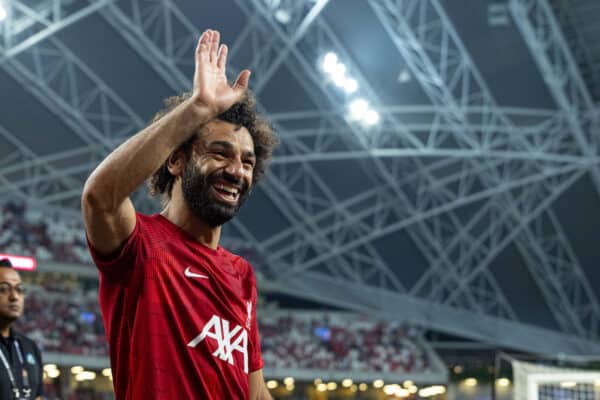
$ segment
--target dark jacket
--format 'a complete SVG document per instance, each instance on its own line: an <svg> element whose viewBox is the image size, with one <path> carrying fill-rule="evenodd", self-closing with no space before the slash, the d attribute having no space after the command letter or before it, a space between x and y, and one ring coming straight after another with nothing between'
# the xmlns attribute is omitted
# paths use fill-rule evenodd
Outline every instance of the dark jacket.
<svg viewBox="0 0 600 400"><path fill-rule="evenodd" d="M14 377L21 390L22 388L24 384L23 379L24 374L31 390L30 399L34 399L39 396L43 396L43 367L41 353L35 342L11 328L9 337L5 338L0 335L0 349L6 357L12 368ZM3 362L0 359L0 399L13 399L13 395L11 389L11 382L7 371ZM15 344L15 340L19 344L23 361L23 365L21 366ZM26 374L22 373L24 368ZM21 391L21 397L23 397L23 392Z"/></svg>

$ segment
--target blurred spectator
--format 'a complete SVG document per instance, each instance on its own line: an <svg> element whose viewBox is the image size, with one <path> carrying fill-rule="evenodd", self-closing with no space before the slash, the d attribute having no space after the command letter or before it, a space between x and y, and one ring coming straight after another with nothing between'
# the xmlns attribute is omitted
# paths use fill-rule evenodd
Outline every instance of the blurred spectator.
<svg viewBox="0 0 600 400"><path fill-rule="evenodd" d="M91 261L86 246L84 229L79 221L73 219L69 221L56 215L48 215L28 209L23 205L9 202L0 206L0 248L5 253L31 255L42 261L52 260L90 265Z"/></svg>
<svg viewBox="0 0 600 400"><path fill-rule="evenodd" d="M295 312L273 318L259 318L263 356L266 368L285 369L313 369L333 371L370 372L396 373L394 372L415 373L425 372L428 368L427 352L419 346L414 334L399 323L377 322L364 319L355 314L332 313Z"/></svg>

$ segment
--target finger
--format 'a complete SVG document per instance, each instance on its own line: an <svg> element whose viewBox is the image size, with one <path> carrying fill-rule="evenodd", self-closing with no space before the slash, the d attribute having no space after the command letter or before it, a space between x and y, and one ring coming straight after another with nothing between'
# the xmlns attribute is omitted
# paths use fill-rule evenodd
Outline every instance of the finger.
<svg viewBox="0 0 600 400"><path fill-rule="evenodd" d="M246 70L241 71L236 80L233 86L236 89L244 89L244 90L248 87L249 79L251 74L250 70L244 69Z"/></svg>
<svg viewBox="0 0 600 400"><path fill-rule="evenodd" d="M197 57L201 60L208 60L208 58L209 52L208 54L210 39L210 31L206 30L208 31L203 32L199 39L198 44L196 49L196 53Z"/></svg>
<svg viewBox="0 0 600 400"><path fill-rule="evenodd" d="M217 60L217 56L219 45L220 33L217 31L211 31L211 37L209 55L211 63Z"/></svg>
<svg viewBox="0 0 600 400"><path fill-rule="evenodd" d="M217 61L217 65L219 69L225 70L226 62L228 51L228 47L224 44L223 43L220 47Z"/></svg>

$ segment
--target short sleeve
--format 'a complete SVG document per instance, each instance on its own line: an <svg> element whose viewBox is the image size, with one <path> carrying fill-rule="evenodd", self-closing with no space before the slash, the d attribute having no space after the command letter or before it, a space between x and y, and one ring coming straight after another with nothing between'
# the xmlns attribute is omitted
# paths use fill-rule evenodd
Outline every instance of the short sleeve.
<svg viewBox="0 0 600 400"><path fill-rule="evenodd" d="M101 273L112 274L110 275L124 273L131 269L140 255L142 254L143 246L142 230L141 226L143 222L139 214L136 213L136 223L134 229L120 249L109 255L103 255L99 253L87 239L88 247L93 261Z"/></svg>

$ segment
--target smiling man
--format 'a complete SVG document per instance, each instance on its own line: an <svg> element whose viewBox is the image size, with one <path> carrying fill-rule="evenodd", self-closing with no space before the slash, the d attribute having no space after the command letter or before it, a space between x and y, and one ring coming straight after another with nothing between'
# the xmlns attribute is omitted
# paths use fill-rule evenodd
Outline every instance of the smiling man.
<svg viewBox="0 0 600 400"><path fill-rule="evenodd" d="M201 35L195 55L196 68L192 93L169 99L167 109L159 113L151 125L125 142L109 155L88 178L82 195L82 207L91 254L100 272L99 299L109 344L116 400L159 399L271 399L264 382L256 315L257 290L253 271L247 261L227 251L219 245L222 225L234 217L255 184L263 175L277 141L267 122L256 113L254 101L247 91L249 70L242 71L233 85L227 83L225 72L227 47L219 44L219 32L208 30ZM162 213L148 216L136 212L128 196L149 178L150 193L162 196Z"/></svg>

